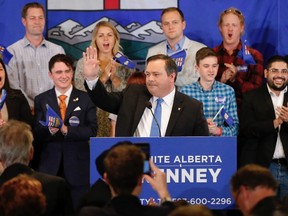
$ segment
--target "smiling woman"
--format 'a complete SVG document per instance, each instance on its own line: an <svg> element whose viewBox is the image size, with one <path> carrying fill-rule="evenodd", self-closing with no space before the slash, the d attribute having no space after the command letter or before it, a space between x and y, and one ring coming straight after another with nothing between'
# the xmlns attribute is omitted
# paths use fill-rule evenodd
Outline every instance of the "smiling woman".
<svg viewBox="0 0 288 216"><path fill-rule="evenodd" d="M5 65L2 59L0 57L0 91L1 95L0 110L0 127L4 125L8 120L13 119L14 119L25 122L32 126L33 120L33 119L31 111L27 100L21 91L22 90L16 90L11 88L9 82ZM4 89L6 92L6 100L4 97Z"/></svg>

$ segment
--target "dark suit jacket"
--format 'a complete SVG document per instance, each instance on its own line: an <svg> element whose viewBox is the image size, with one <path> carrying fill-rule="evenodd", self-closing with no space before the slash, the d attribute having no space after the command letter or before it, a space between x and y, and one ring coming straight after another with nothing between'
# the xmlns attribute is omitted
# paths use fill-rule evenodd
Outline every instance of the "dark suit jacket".
<svg viewBox="0 0 288 216"><path fill-rule="evenodd" d="M121 216L165 216L169 214L172 209L166 206L164 207L144 206L142 205L137 197L130 195L123 196L122 194L121 196L114 197L111 201L106 207L102 208L95 207L89 206L91 207L85 207L80 210L79 216L95 216L93 215L102 216L112 216L116 215Z"/></svg>
<svg viewBox="0 0 288 216"><path fill-rule="evenodd" d="M6 100L5 102L7 107L8 115L8 120L13 119L25 122L31 126L33 126L33 117L27 100L21 91L22 90L17 90L11 89L7 94Z"/></svg>
<svg viewBox="0 0 288 216"><path fill-rule="evenodd" d="M46 211L45 215L48 216L73 215L73 210L71 197L70 192L66 183L64 179L59 177L53 176L38 172L36 172L27 166L22 164L16 163L6 168L0 177L0 186L9 180L21 174L26 174L40 181L42 185L43 194L45 195L47 204Z"/></svg>
<svg viewBox="0 0 288 216"><path fill-rule="evenodd" d="M77 208L77 212L82 208L86 206L104 207L111 199L111 192L108 184L106 184L100 177L92 186L88 192L82 196L80 200Z"/></svg>
<svg viewBox="0 0 288 216"><path fill-rule="evenodd" d="M109 93L99 80L92 92L88 87L86 83L84 84L92 100L97 106L104 110L118 115L116 126L116 136L120 137L127 136L133 136L144 111L146 107L146 103L152 96L149 92L146 86L138 85L129 85L123 92L115 92ZM172 109L165 136L204 136L209 134L206 120L203 113L203 107L202 103L183 94L177 91L176 92Z"/></svg>
<svg viewBox="0 0 288 216"><path fill-rule="evenodd" d="M241 161L240 161L242 165L249 163L256 163L268 167L272 160L276 144L277 135L279 128L274 129L273 121L276 117L272 101L266 85L266 84L261 87L257 89L250 91L243 95L243 99L241 111L240 122L240 133L243 147L241 155ZM280 132L280 136L283 146L286 158L288 158L288 124L284 122L281 126ZM284 101L283 105L287 106L288 98L288 91L284 95Z"/></svg>
<svg viewBox="0 0 288 216"><path fill-rule="evenodd" d="M71 93L67 108L64 124L68 127L68 132L65 137L59 130L56 134L51 135L48 128L43 126L39 122L38 120L45 121L46 116L46 103L61 117L56 95L54 88L35 97L35 124L34 133L37 143L42 143L42 150L39 168L40 171L53 175L57 175L58 170L61 163L61 159L63 155L64 174L67 181L73 186L82 185L89 185L89 138L95 136L97 131L96 108L90 99L87 93L74 88ZM78 118L79 122L78 126L72 126L70 122L72 116Z"/></svg>
<svg viewBox="0 0 288 216"><path fill-rule="evenodd" d="M288 207L286 206L278 200L276 196L270 196L272 197L267 197L261 200L255 205L251 211L251 215L256 216L288 216Z"/></svg>

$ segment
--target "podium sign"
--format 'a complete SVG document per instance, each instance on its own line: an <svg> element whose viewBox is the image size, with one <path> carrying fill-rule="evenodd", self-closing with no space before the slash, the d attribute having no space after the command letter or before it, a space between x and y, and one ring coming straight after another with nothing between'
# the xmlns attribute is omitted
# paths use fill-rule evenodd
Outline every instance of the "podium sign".
<svg viewBox="0 0 288 216"><path fill-rule="evenodd" d="M143 137L120 137L118 138L91 138L90 145L90 183L93 184L99 177L95 164L95 160L99 154L113 145L120 141L128 140L134 143L141 143L145 142L150 143L151 157L154 163L162 170L166 173L167 179L167 183L169 191L173 200L183 199L192 204L202 204L207 206L212 209L227 209L232 208L233 204L229 183L231 176L236 172L236 137L165 137L161 138ZM150 186L149 183L143 180L143 187L140 199L144 206L148 201L152 196L156 201L160 201L157 195Z"/></svg>

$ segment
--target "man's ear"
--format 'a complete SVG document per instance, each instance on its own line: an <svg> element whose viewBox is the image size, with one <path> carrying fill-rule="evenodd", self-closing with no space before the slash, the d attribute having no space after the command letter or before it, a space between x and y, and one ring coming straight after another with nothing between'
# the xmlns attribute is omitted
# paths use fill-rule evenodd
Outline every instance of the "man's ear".
<svg viewBox="0 0 288 216"><path fill-rule="evenodd" d="M104 172L103 177L106 183L109 184L110 184L110 181L109 180L106 172Z"/></svg>

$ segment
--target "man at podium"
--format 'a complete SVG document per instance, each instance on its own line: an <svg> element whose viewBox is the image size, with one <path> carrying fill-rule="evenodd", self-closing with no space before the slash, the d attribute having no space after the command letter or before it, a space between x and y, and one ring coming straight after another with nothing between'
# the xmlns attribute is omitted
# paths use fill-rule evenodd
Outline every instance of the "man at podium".
<svg viewBox="0 0 288 216"><path fill-rule="evenodd" d="M202 103L177 91L175 87L175 82L177 75L177 66L171 58L162 54L155 55L148 58L145 72L146 76L146 86L138 85L129 85L126 89L121 92L107 92L103 84L98 81L99 65L96 48L90 47L83 53L84 75L86 80L84 84L90 97L97 107L107 111L118 115L115 135L119 137L135 136L136 137L146 137L153 136L157 137L168 136L206 136L209 134L206 120L203 113L203 107Z"/></svg>

